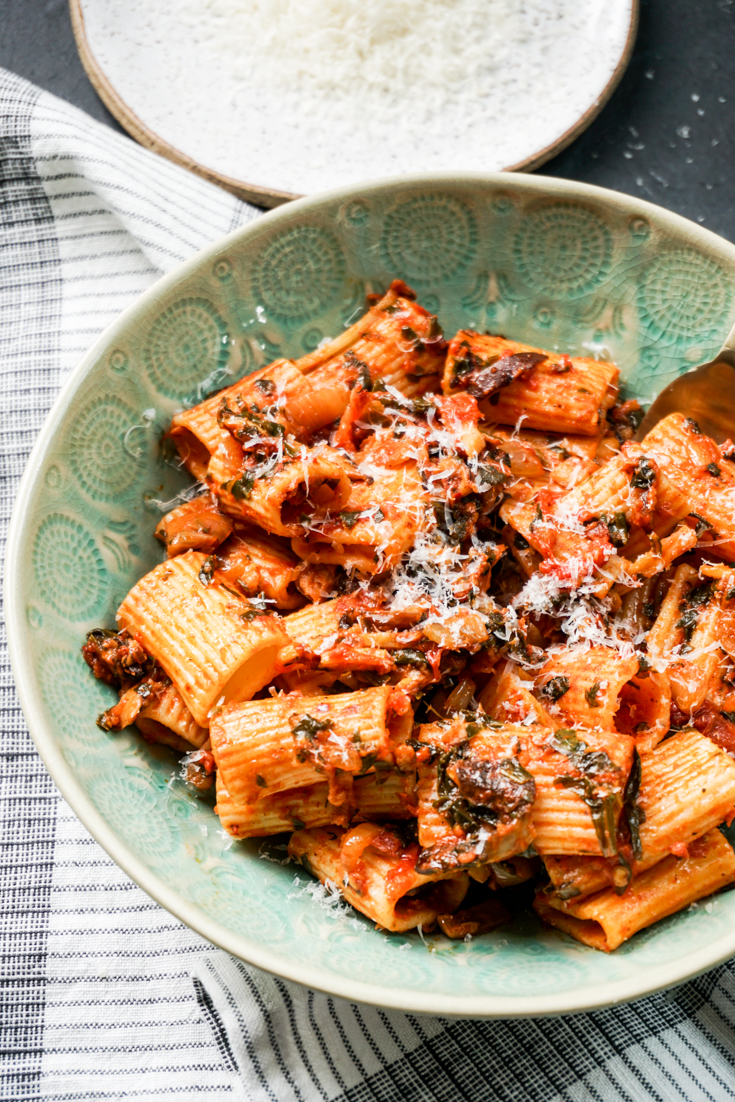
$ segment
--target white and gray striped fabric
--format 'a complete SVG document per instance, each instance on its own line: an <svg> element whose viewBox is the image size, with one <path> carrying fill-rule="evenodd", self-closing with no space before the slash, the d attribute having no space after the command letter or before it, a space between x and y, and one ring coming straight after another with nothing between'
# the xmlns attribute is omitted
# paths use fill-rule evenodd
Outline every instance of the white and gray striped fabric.
<svg viewBox="0 0 735 1102"><path fill-rule="evenodd" d="M111 862L60 798L34 751L17 702L3 641L0 656L2 731L0 750L0 950L4 962L0 990L0 1098L16 1100L175 1099L331 1102L537 1102L608 1102L612 1100L725 1100L735 1095L735 966L725 965L685 987L622 1008L559 1020L501 1022L443 1021L348 1005L257 972L214 949L156 905ZM4 540L16 489L31 446L65 376L104 326L157 278L208 241L258 215L258 211L132 144L13 75L0 71L0 386L1 535Z"/></svg>

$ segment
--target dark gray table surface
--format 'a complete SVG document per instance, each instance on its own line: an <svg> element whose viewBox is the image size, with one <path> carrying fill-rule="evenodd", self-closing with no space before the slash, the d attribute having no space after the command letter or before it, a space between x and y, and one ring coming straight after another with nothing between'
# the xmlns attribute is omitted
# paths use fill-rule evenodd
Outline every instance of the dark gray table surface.
<svg viewBox="0 0 735 1102"><path fill-rule="evenodd" d="M735 116L735 0L642 0L640 24L634 55L618 89L593 124L571 146L539 171L551 175L585 181L645 198L684 215L735 242L735 197L733 139ZM72 35L67 0L0 0L0 64L64 98L115 129L120 129L97 96L83 71Z"/></svg>

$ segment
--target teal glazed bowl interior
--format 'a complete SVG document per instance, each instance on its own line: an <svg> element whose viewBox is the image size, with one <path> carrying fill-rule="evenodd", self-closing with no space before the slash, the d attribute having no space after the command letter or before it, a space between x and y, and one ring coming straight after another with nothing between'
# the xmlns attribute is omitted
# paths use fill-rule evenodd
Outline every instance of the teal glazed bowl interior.
<svg viewBox="0 0 735 1102"><path fill-rule="evenodd" d="M113 626L116 607L134 582L163 558L153 532L161 508L189 479L159 456L159 440L173 413L277 357L299 356L340 331L363 311L366 293L384 289L395 276L407 281L450 334L462 326L618 362L629 394L647 401L678 373L712 356L735 319L735 247L698 226L645 202L585 185L535 176L504 174L407 178L377 182L288 204L219 241L158 282L99 339L69 380L37 442L17 503L8 551L7 602L12 659L23 706L36 745L60 789L92 834L140 886L206 938L248 962L334 995L417 1012L468 1017L533 1015L590 1009L642 995L698 973L735 953L735 892L722 895L641 932L610 956L579 945L531 919L467 943L383 933L348 908L321 903L304 871L280 862L283 852L258 841L230 844L207 802L188 792L178 778L175 755L148 747L133 729L112 735L95 726L97 714L112 703L113 691L92 678L79 653L85 632L96 625Z"/></svg>

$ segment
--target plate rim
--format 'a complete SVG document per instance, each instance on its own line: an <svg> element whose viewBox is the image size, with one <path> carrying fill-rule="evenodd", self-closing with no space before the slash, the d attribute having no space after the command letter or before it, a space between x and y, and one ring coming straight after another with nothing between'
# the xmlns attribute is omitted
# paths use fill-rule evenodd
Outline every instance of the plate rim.
<svg viewBox="0 0 735 1102"><path fill-rule="evenodd" d="M303 198L301 194L246 182L211 168L187 154L161 137L136 114L119 93L93 52L87 35L82 0L69 0L72 28L79 56L86 73L95 90L109 111L131 136L142 145L212 183L222 187L245 201L268 207L274 207L296 199ZM568 129L546 146L522 160L499 171L518 173L533 171L564 150L589 127L613 95L631 60L640 21L640 0L627 0L630 4L629 26L623 49L613 72L597 98Z"/></svg>
<svg viewBox="0 0 735 1102"><path fill-rule="evenodd" d="M545 195L598 199L633 217L639 214L667 224L710 253L714 250L735 265L735 245L715 233L651 202L590 184L553 177L503 173L446 173L382 178L318 193L267 213L214 241L155 282L101 333L65 381L39 433L20 482L8 532L4 592L9 653L17 692L35 747L61 793L79 819L115 862L152 898L205 939L234 956L261 969L339 998L407 1012L466 1018L505 1018L553 1016L601 1009L673 987L725 961L735 953L735 932L688 954L684 963L675 960L659 966L660 976L651 969L644 980L634 977L606 984L604 999L583 991L527 996L478 995L469 997L429 992L387 990L373 984L336 975L327 976L316 966L283 960L277 952L262 948L254 938L232 931L162 882L157 874L132 852L96 808L61 751L51 723L47 724L33 690L33 664L22 643L27 630L20 593L14 582L29 541L24 540L32 496L42 461L51 447L71 399L95 362L137 313L240 240L259 236L263 228L288 222L293 215L376 191L412 186L514 188Z"/></svg>

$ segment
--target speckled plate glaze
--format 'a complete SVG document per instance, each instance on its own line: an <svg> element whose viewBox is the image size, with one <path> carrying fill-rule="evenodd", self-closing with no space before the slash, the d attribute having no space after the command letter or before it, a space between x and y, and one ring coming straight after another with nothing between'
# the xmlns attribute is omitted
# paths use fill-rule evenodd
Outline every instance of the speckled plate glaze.
<svg viewBox="0 0 735 1102"><path fill-rule="evenodd" d="M481 92L463 109L450 95L442 108L404 130L379 102L360 96L358 70L355 94L369 116L382 119L379 132L369 126L363 113L343 115L351 94L344 86L341 109L306 94L294 102L287 89L265 75L251 83L242 50L233 55L234 44L262 34L252 16L252 4L208 0L69 0L72 25L81 60L99 96L125 129L142 144L248 200L267 207L330 187L355 185L369 172L381 175L440 171L448 163L456 170L530 170L548 161L584 131L612 96L631 58L637 29L639 0L536 0L516 24L504 22L505 6L487 4L486 26L498 24L510 38L508 55L491 29L485 35L485 54L495 58L499 87L513 72L515 91L484 96L484 108L472 124L466 114L483 101ZM307 20L324 18L326 7L302 2ZM401 100L400 114L406 123L414 116L410 96ZM417 19L424 17L421 4L414 6ZM475 35L458 12L459 24ZM520 24L529 32L516 37Z"/></svg>
<svg viewBox="0 0 735 1102"><path fill-rule="evenodd" d="M554 348L610 356L620 365L630 393L646 400L685 367L709 358L735 319L735 247L698 226L644 202L592 187L554 179L504 174L381 181L289 204L219 241L155 285L96 342L65 386L39 438L24 477L10 533L6 590L11 653L23 708L39 751L67 801L106 850L154 898L211 941L259 967L342 997L415 1011L468 1017L534 1015L598 1008L680 982L735 953L735 893L725 894L639 934L609 957L542 928L532 919L469 943L384 935L359 916L319 906L275 850L263 861L259 841L228 846L209 805L188 793L175 778L175 757L148 748L133 730L115 736L97 729L94 717L111 703L112 691L91 678L78 651L86 629L113 622L117 604L136 579L162 558L152 534L160 503L182 488L185 478L158 458L158 439L173 412L278 356L298 355L338 332L362 310L366 292L380 290L396 275L411 283L450 333L463 324Z"/></svg>

